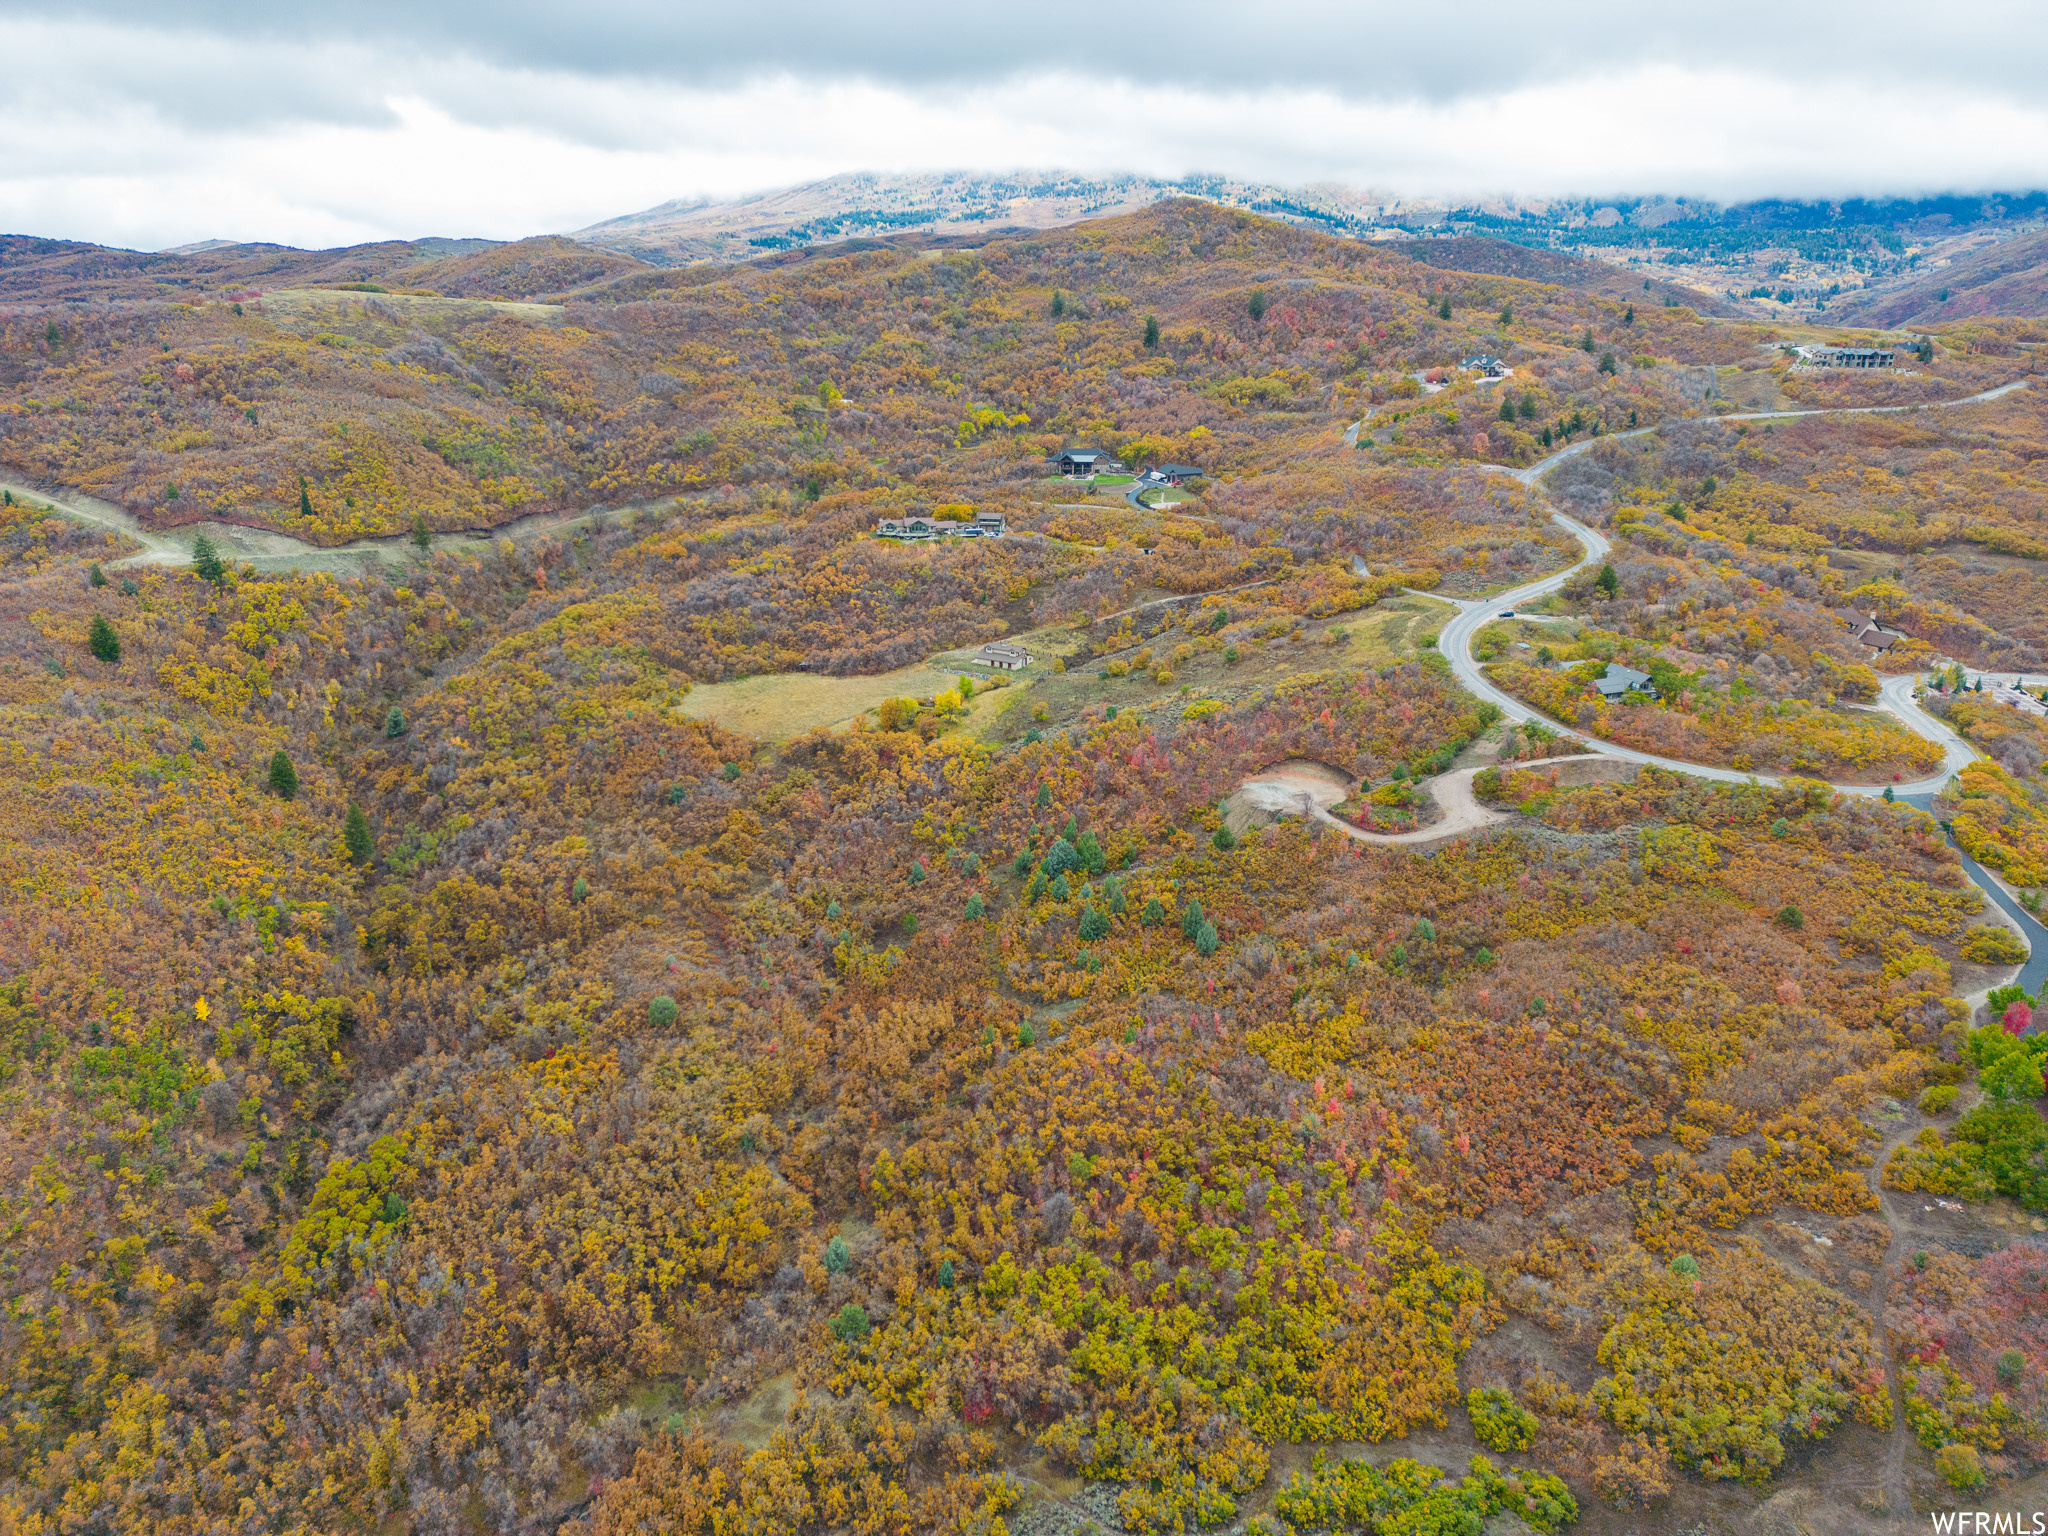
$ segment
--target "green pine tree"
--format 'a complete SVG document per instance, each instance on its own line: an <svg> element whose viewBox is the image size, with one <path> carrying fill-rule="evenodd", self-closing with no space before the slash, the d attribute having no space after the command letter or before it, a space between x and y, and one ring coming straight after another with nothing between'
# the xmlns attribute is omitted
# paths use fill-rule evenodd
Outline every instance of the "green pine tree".
<svg viewBox="0 0 2048 1536"><path fill-rule="evenodd" d="M1260 321L1267 308L1267 298L1263 289L1254 289L1250 296L1248 303L1248 311L1254 322Z"/></svg>
<svg viewBox="0 0 2048 1536"><path fill-rule="evenodd" d="M1205 958L1213 955L1218 947L1219 939L1218 931L1212 923L1204 921L1195 935L1194 941L1197 952Z"/></svg>
<svg viewBox="0 0 2048 1536"><path fill-rule="evenodd" d="M1547 424L1541 429L1540 440L1542 446L1547 449L1551 447L1553 442L1553 437L1551 427Z"/></svg>
<svg viewBox="0 0 2048 1536"><path fill-rule="evenodd" d="M1611 564L1603 563L1595 581L1596 588L1607 597L1612 598L1618 594L1618 577Z"/></svg>
<svg viewBox="0 0 2048 1536"><path fill-rule="evenodd" d="M1198 899L1191 899L1183 913L1181 925L1184 936L1191 939L1195 936L1204 920L1204 914Z"/></svg>
<svg viewBox="0 0 2048 1536"><path fill-rule="evenodd" d="M1580 343L1580 349L1589 354L1596 350L1596 345L1591 328L1587 327Z"/></svg>
<svg viewBox="0 0 2048 1536"><path fill-rule="evenodd" d="M195 539L193 547L192 568L202 579L218 585L224 582L227 569L211 540L203 534Z"/></svg>
<svg viewBox="0 0 2048 1536"><path fill-rule="evenodd" d="M421 513L415 512L412 519L411 540L417 549L424 554L431 548L431 536Z"/></svg>
<svg viewBox="0 0 2048 1536"><path fill-rule="evenodd" d="M310 520L314 515L310 500L308 485L305 477L299 477L300 500L299 504L301 517ZM250 419L254 420L253 409Z"/></svg>
<svg viewBox="0 0 2048 1536"><path fill-rule="evenodd" d="M1090 905L1085 907L1081 915L1079 925L1079 936L1083 941L1092 942L1105 937L1110 933L1111 925L1109 917L1094 906Z"/></svg>
<svg viewBox="0 0 2048 1536"><path fill-rule="evenodd" d="M1227 826L1219 826L1211 839L1213 847L1219 851L1228 851L1236 847L1237 839L1229 830Z"/></svg>
<svg viewBox="0 0 2048 1536"><path fill-rule="evenodd" d="M1499 412L1499 419L1504 422L1512 422L1515 418L1515 404L1512 396L1504 392L1501 401Z"/></svg>
<svg viewBox="0 0 2048 1536"><path fill-rule="evenodd" d="M100 565L96 562L90 565L88 576L89 585L96 588L107 586L107 579Z"/></svg>
<svg viewBox="0 0 2048 1536"><path fill-rule="evenodd" d="M1157 926L1163 922L1165 917L1164 909L1159 899L1155 896L1148 900L1141 912L1140 920L1143 925L1148 927Z"/></svg>
<svg viewBox="0 0 2048 1536"><path fill-rule="evenodd" d="M374 841L368 821L360 806L350 802L344 822L343 835L344 846L350 860L359 866L367 865L374 855Z"/></svg>
<svg viewBox="0 0 2048 1536"><path fill-rule="evenodd" d="M1091 876L1102 876L1106 869L1106 857L1092 829L1080 832L1075 844L1075 851L1082 868Z"/></svg>
<svg viewBox="0 0 2048 1536"><path fill-rule="evenodd" d="M1069 900L1073 894L1066 874L1062 873L1055 878L1048 889L1048 893L1052 899L1063 902Z"/></svg>
<svg viewBox="0 0 2048 1536"><path fill-rule="evenodd" d="M1526 393L1519 402L1518 413L1523 420L1533 420L1537 414L1533 398Z"/></svg>
<svg viewBox="0 0 2048 1536"><path fill-rule="evenodd" d="M95 614L89 627L88 646L92 655L104 663L111 664L118 663L121 653L121 644L117 634L104 615Z"/></svg>
<svg viewBox="0 0 2048 1536"><path fill-rule="evenodd" d="M291 800L295 798L298 785L298 778L294 765L285 751L280 748L274 753L269 766L268 781L271 792L282 799Z"/></svg>
<svg viewBox="0 0 2048 1536"><path fill-rule="evenodd" d="M1145 322L1144 331L1144 344L1148 350L1156 350L1160 340L1160 329L1155 316L1147 314Z"/></svg>
<svg viewBox="0 0 2048 1536"><path fill-rule="evenodd" d="M1050 313L1053 318L1057 319L1064 315L1067 306L1063 294L1056 289L1052 296L1050 304Z"/></svg>
<svg viewBox="0 0 2048 1536"><path fill-rule="evenodd" d="M964 916L966 920L972 921L981 919L985 913L985 906L982 896L978 893L970 896L964 910Z"/></svg>
<svg viewBox="0 0 2048 1536"><path fill-rule="evenodd" d="M385 724L385 737L393 739L406 735L407 725L405 716L401 708L394 704L388 711Z"/></svg>
<svg viewBox="0 0 2048 1536"><path fill-rule="evenodd" d="M1452 319L1452 309L1450 297L1447 295L1442 298L1438 308L1439 317L1446 320Z"/></svg>

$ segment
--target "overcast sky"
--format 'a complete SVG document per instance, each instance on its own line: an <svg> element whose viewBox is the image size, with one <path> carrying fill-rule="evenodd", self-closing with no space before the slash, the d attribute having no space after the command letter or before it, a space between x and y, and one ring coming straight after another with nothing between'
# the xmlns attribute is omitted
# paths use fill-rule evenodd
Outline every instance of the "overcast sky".
<svg viewBox="0 0 2048 1536"><path fill-rule="evenodd" d="M455 4L442 0L359 0L319 7L250 0L0 0L0 56L9 62L0 121L0 229L157 249L210 236L319 246L424 234L511 237L578 227L678 197L728 197L848 171L1051 168L1177 175L1200 171L1292 184L1331 180L1418 196L1669 193L1722 199L2032 188L2048 180L2048 28L2038 1L1963 0L1947 5L1738 0L1684 8L1598 0L1471 0L1459 7L1310 0L978 6L920 0L821 5L762 0Z"/></svg>

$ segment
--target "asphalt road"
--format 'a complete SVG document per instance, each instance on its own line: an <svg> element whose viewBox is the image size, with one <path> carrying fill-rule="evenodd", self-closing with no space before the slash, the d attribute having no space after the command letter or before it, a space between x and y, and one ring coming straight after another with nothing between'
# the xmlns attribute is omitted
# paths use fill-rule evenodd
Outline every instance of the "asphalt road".
<svg viewBox="0 0 2048 1536"><path fill-rule="evenodd" d="M1580 734L1572 724L1553 720L1490 682L1471 655L1471 641L1477 630L1503 612L1543 599L1559 589L1573 574L1606 557L1612 545L1600 533L1559 512L1552 519L1579 542L1585 554L1572 567L1481 601L1438 598L1455 604L1459 613L1440 629L1437 644L1465 688L1500 707L1507 719L1538 722L1574 733L1595 753L1721 782L1779 782L1778 776L1747 773L1652 755ZM1907 728L1944 749L1943 767L1931 777L1891 786L1895 797L1931 813L1934 799L1954 774L1978 756L1954 731L1919 707L1913 696L1920 678L1910 675L1891 678L1882 685L1876 708L1892 715ZM1967 874L1989 900L2014 919L2029 944L2030 956L2016 980L2034 995L2048 979L2048 929L2008 895L1981 865L1957 848ZM1596 438L1560 450L1526 469L1505 472L1534 489L1558 463L1590 449ZM1749 420L1820 414L1868 414L1937 407L1853 407L1837 411L1760 412L1718 419ZM1986 402L2028 385L2020 380L1947 405ZM1881 795L1886 785L1833 784L1842 794ZM1632 437L1654 429L1611 435Z"/></svg>

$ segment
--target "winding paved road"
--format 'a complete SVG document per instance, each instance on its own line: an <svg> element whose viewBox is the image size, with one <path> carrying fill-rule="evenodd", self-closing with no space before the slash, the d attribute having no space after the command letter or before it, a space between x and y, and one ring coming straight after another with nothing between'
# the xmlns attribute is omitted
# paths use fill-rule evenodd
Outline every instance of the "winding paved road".
<svg viewBox="0 0 2048 1536"><path fill-rule="evenodd" d="M1470 654L1471 639L1478 629L1502 612L1550 596L1578 571L1606 556L1612 546L1601 534L1560 512L1553 512L1553 521L1576 539L1586 553L1576 564L1535 582L1479 601L1443 598L1461 611L1440 630L1437 644L1469 691L1498 705L1511 720L1542 723L1577 733L1574 725L1553 720L1490 682ZM1944 748L1945 759L1938 774L1892 787L1896 795L1932 795L1977 755L1948 728L1918 708L1912 697L1917 678L1908 676L1887 680L1880 692L1879 706L1909 729ZM1595 752L1724 782L1779 782L1777 776L1742 772L1656 756L1588 737L1585 742ZM1722 420L1755 420L1794 416L1885 413L1989 402L2029 385L2024 378L1961 400L1924 406L1889 406L1749 413L1716 418ZM1566 460L1588 451L1600 438L1589 438L1552 454L1523 470L1496 469L1538 490L1542 477ZM1879 795L1885 785L1835 784L1844 794ZM1622 438L1655 432L1654 426L1606 436Z"/></svg>
<svg viewBox="0 0 2048 1536"><path fill-rule="evenodd" d="M1648 754L1578 733L1572 725L1552 719L1491 683L1470 654L1471 639L1478 629L1504 611L1547 597L1578 571L1606 556L1612 546L1601 534L1560 512L1553 512L1553 521L1576 538L1585 552L1581 560L1565 570L1482 601L1439 599L1455 603L1460 611L1439 631L1438 646L1463 684L1476 695L1497 704L1509 719L1543 723L1573 732L1594 753L1723 782L1780 782L1778 776L1747 773ZM1917 675L1890 677L1881 687L1877 708L1894 716L1903 726L1944 749L1944 762L1937 775L1892 786L1896 797L1932 814L1934 799L1956 772L1976 758L1976 752L1946 725L1921 709L1914 697ZM1963 853L1964 871L1990 902L2014 921L2030 946L2030 955L2017 980L2035 995L2048 979L2048 928L2011 898L1980 864ZM1505 471L1532 488L1557 464L1590 448L1597 438L1562 449L1524 470ZM1831 411L1767 412L1718 418L1724 420L1753 420L1786 415L1861 414L1933 407L1862 407ZM2023 379L1946 405L1959 405L1991 401L2028 385ZM1833 784L1842 793L1869 796L1882 795L1885 785Z"/></svg>

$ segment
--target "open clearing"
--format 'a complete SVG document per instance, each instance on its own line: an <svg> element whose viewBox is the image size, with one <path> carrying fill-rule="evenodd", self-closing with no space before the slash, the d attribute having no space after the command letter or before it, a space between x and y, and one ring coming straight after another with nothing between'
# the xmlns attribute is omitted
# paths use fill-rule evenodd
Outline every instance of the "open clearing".
<svg viewBox="0 0 2048 1536"><path fill-rule="evenodd" d="M375 293L347 290L301 288L266 290L260 301L266 313L315 315L354 305L378 304L400 313L425 318L492 312L520 317L541 324L560 324L566 312L561 305L403 294L394 292Z"/></svg>
<svg viewBox="0 0 2048 1536"><path fill-rule="evenodd" d="M890 698L907 696L926 700L956 685L956 674L921 663L881 674L841 677L802 673L764 675L723 683L695 685L679 709L690 718L711 720L726 728L768 742L782 742L821 726L840 728Z"/></svg>

